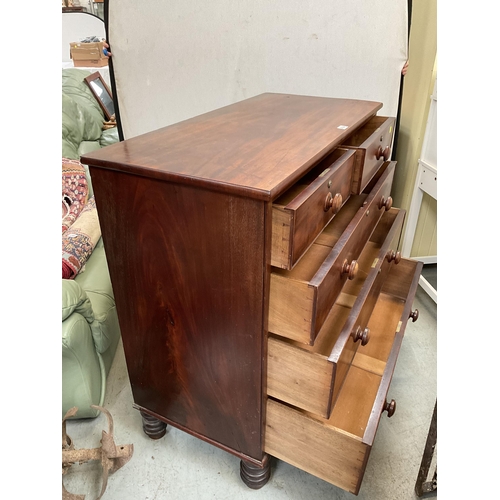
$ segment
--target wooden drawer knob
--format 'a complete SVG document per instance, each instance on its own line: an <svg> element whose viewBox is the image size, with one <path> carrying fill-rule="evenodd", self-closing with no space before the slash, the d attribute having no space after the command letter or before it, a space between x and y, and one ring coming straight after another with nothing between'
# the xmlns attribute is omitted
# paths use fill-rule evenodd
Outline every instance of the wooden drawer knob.
<svg viewBox="0 0 500 500"><path fill-rule="evenodd" d="M358 264L356 260L354 260L349 264L347 260L346 259L343 263L341 274L348 274L347 278L352 281L355 277L358 269Z"/></svg>
<svg viewBox="0 0 500 500"><path fill-rule="evenodd" d="M359 326L353 336L354 340L354 342L361 340L361 345L364 346L368 343L370 334L370 332L369 328L365 328L363 331Z"/></svg>
<svg viewBox="0 0 500 500"><path fill-rule="evenodd" d="M334 197L330 192L329 192L325 199L324 208L325 212L331 209L333 209L334 214L335 214L339 211L342 206L343 198L342 200L342 196L340 193L336 193Z"/></svg>
<svg viewBox="0 0 500 500"><path fill-rule="evenodd" d="M415 309L415 311L412 311L409 315L409 319L413 320L412 321L412 322L416 322L419 317L419 313L418 309Z"/></svg>
<svg viewBox="0 0 500 500"><path fill-rule="evenodd" d="M382 411L387 411L387 415L389 418L393 416L396 410L396 402L393 398L390 403L386 401L384 405L384 407Z"/></svg>
<svg viewBox="0 0 500 500"><path fill-rule="evenodd" d="M384 161L388 161L390 157L391 152L391 148L388 146L387 146L384 148L381 147L383 146L379 146L377 150L376 157L377 161L378 160L383 157Z"/></svg>
<svg viewBox="0 0 500 500"><path fill-rule="evenodd" d="M388 252L386 256L388 262L394 261L395 264L398 264L401 260L401 254L398 250L397 252L391 250L391 251Z"/></svg>
<svg viewBox="0 0 500 500"><path fill-rule="evenodd" d="M382 196L379 202L378 207L379 209L383 209L381 208L385 207L385 211L391 210L393 202L392 197L389 196L386 200L384 196Z"/></svg>

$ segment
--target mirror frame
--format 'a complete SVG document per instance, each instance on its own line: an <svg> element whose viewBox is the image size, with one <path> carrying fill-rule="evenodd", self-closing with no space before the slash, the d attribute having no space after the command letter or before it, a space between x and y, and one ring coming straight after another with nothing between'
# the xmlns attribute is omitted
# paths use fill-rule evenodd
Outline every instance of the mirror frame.
<svg viewBox="0 0 500 500"><path fill-rule="evenodd" d="M98 80L102 86L109 96L109 97L113 103L113 109L114 107L114 103L112 94L109 87L104 80L98 71L84 78L84 80L87 84L103 111L108 121L110 120L113 114L115 114L114 109L112 110L108 109L104 103L94 89L91 84L93 81Z"/></svg>

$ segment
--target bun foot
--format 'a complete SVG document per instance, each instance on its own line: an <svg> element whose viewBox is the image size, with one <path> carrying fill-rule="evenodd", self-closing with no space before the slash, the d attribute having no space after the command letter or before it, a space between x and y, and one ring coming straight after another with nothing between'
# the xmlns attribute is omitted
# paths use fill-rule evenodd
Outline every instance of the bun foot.
<svg viewBox="0 0 500 500"><path fill-rule="evenodd" d="M140 411L142 417L143 425L143 430L146 435L152 439L156 440L162 438L166 433L167 424L150 415Z"/></svg>
<svg viewBox="0 0 500 500"><path fill-rule="evenodd" d="M267 483L270 477L270 464L269 455L265 454L263 460L263 466L262 468L252 463L241 460L240 463L240 476L243 482L251 489L260 489Z"/></svg>

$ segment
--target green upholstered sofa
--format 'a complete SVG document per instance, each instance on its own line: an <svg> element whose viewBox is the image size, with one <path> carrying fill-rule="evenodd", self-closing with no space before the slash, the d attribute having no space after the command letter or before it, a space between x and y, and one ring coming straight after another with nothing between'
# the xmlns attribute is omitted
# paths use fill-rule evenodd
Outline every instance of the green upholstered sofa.
<svg viewBox="0 0 500 500"><path fill-rule="evenodd" d="M70 408L76 405L79 409L76 418L95 418L99 413L89 405L102 405L105 393L107 377L120 339L120 331L113 293L103 243L101 237L82 271L72 280L62 280L62 416ZM62 69L62 157L79 160L81 155L118 141L117 127L103 131L102 126L106 119L99 105L83 79L92 73L76 68ZM86 166L89 196L93 195L89 171Z"/></svg>

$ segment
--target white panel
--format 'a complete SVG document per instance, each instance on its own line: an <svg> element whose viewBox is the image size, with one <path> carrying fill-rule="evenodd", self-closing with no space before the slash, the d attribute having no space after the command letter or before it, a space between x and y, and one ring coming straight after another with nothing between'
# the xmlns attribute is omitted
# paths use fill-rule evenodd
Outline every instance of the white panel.
<svg viewBox="0 0 500 500"><path fill-rule="evenodd" d="M109 0L109 41L112 49L117 98L125 138L156 129L264 92L273 92L382 101L385 107L378 113L396 117L401 70L407 58L407 0L351 1L333 0L214 0L207 2L196 0L179 0L138 2L134 0Z"/></svg>
<svg viewBox="0 0 500 500"><path fill-rule="evenodd" d="M419 188L431 196L435 199L437 199L437 171L435 168L421 160L419 160L419 171L420 173L418 181L419 183Z"/></svg>
<svg viewBox="0 0 500 500"><path fill-rule="evenodd" d="M62 13L62 62L71 62L69 46L71 42L77 42L85 38L90 36L105 37L105 26L103 20L89 13L82 13L75 12L71 13Z"/></svg>

